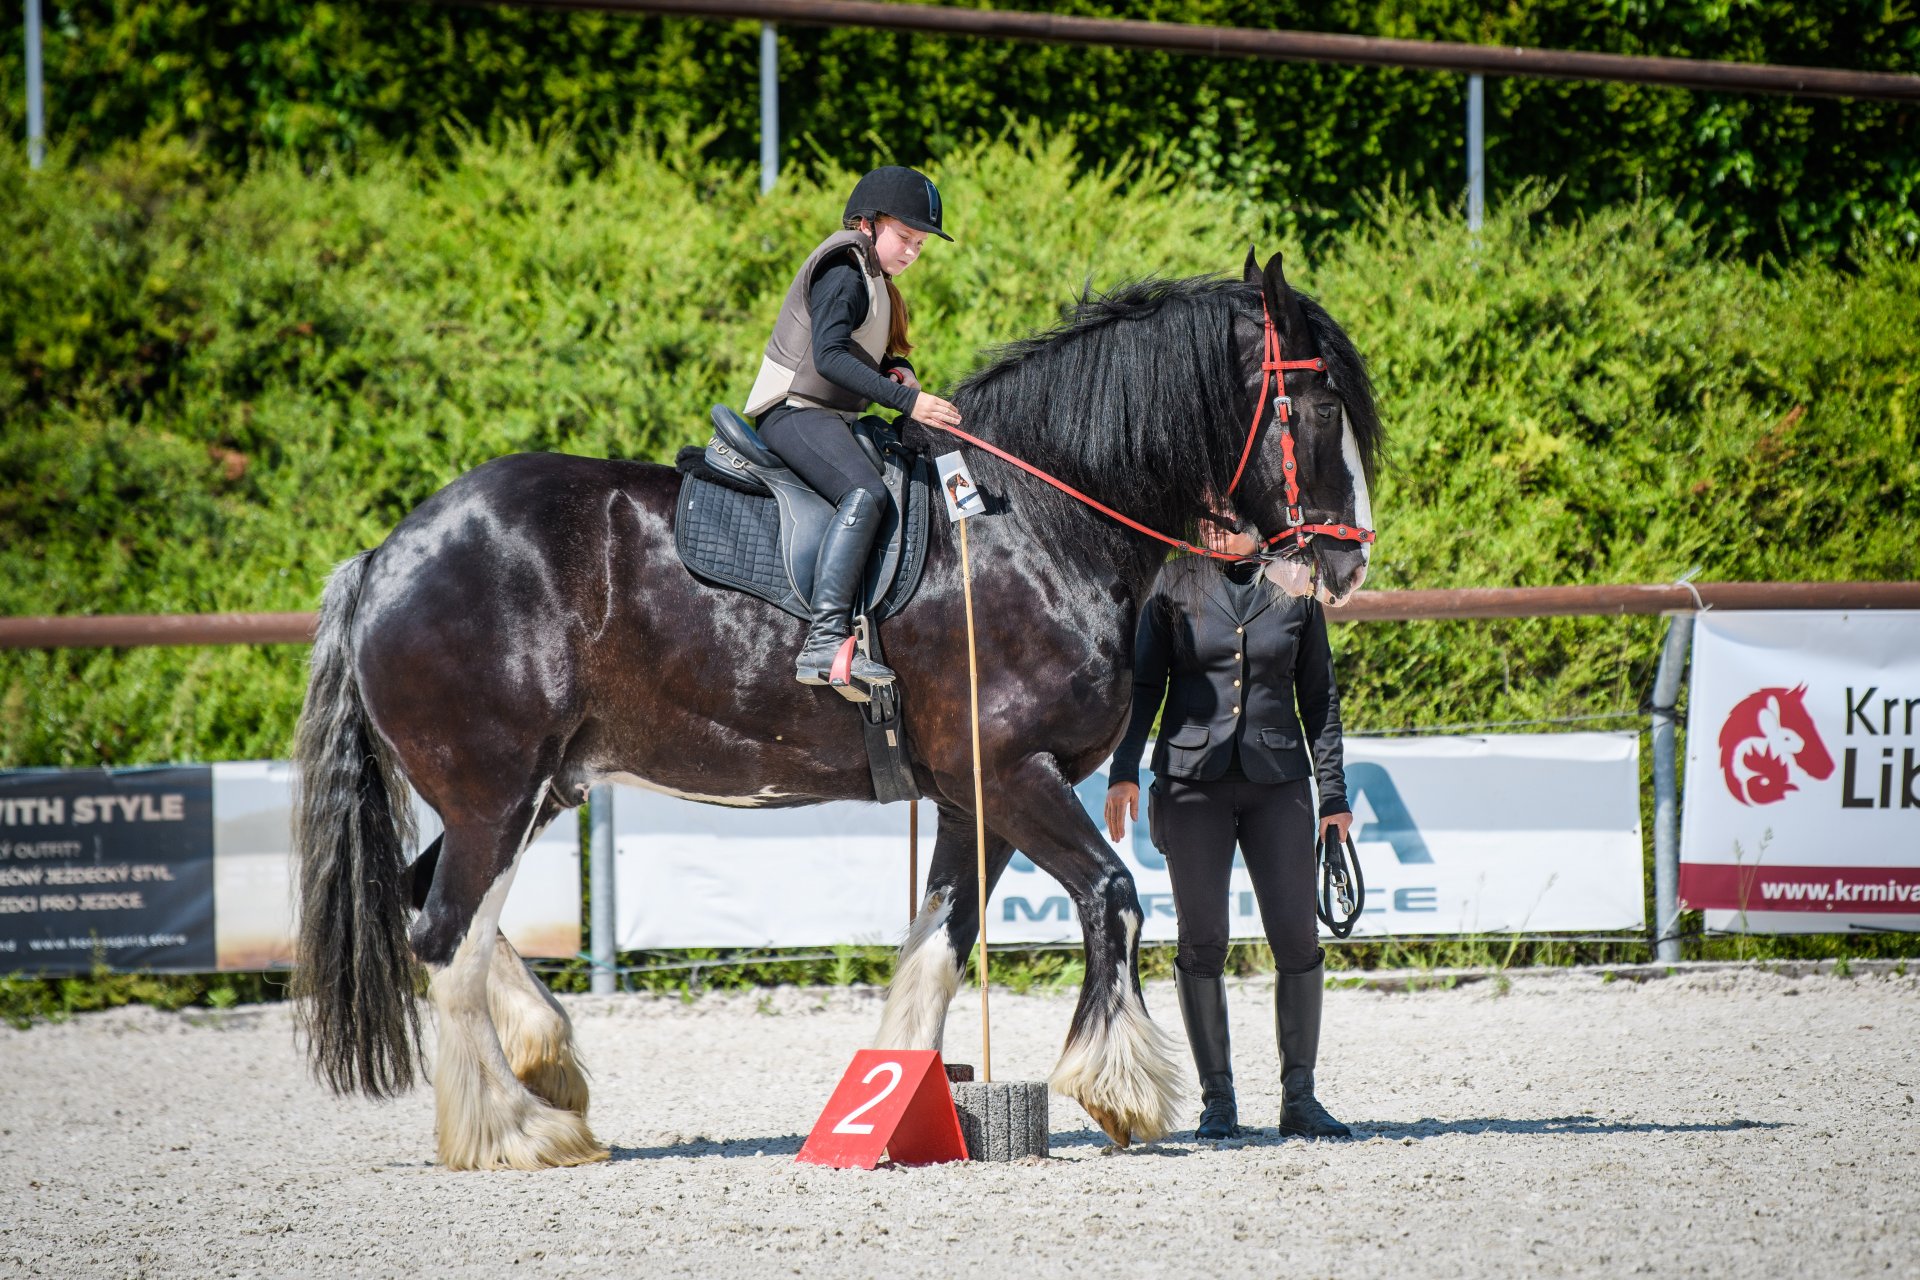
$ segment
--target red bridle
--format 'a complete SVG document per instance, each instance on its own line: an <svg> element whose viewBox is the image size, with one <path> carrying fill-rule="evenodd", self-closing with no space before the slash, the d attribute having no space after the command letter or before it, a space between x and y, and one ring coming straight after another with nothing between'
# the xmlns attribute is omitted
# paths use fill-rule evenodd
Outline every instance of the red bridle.
<svg viewBox="0 0 1920 1280"><path fill-rule="evenodd" d="M1284 513L1288 528L1268 539L1260 552L1250 556L1235 555L1192 544L1152 529L1111 508L997 446L956 427L927 423L990 453L1129 528L1191 554L1238 563L1271 557L1273 544L1291 536L1295 547L1304 548L1312 535L1321 534L1344 540L1372 543L1376 533L1353 524L1306 524L1299 500L1298 471L1291 420L1292 399L1285 394L1285 370L1326 370L1323 359L1283 360L1280 339L1263 300L1263 338L1262 385L1239 463L1226 492L1230 496L1237 487L1258 438L1270 386L1279 383L1272 404L1281 441L1287 504Z"/></svg>
<svg viewBox="0 0 1920 1280"><path fill-rule="evenodd" d="M1283 538L1292 537L1296 548L1304 548L1310 535L1320 534L1364 544L1374 542L1375 532L1353 525L1306 524L1299 500L1298 470L1291 419L1292 398L1285 394L1285 370L1325 371L1324 359L1283 360L1280 338L1263 299L1263 338L1262 385L1245 446L1227 493L1229 498L1238 484L1258 437L1270 379L1278 383L1272 404L1274 422L1281 442L1286 499L1283 515L1288 528L1268 539L1264 546L1270 548Z"/></svg>

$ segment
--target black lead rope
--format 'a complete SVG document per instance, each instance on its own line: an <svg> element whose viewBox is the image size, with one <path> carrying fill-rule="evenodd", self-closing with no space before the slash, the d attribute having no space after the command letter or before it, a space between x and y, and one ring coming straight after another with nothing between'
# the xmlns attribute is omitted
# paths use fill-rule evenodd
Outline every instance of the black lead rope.
<svg viewBox="0 0 1920 1280"><path fill-rule="evenodd" d="M1350 836L1343 842L1337 828L1327 827L1318 850L1320 881L1316 910L1319 918L1337 939L1345 939L1351 934L1364 908L1366 892L1359 859Z"/></svg>

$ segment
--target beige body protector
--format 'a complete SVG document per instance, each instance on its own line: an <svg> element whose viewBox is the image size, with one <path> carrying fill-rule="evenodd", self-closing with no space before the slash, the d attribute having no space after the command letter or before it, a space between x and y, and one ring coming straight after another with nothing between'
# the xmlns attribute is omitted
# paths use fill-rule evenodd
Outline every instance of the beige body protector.
<svg viewBox="0 0 1920 1280"><path fill-rule="evenodd" d="M866 282L868 301L867 318L853 333L855 354L879 373L885 357L891 318L891 300L869 236L859 230L843 230L828 237L805 259L789 287L765 350L762 364L744 409L751 419L780 404L827 409L850 417L864 412L872 403L826 379L816 369L813 359L813 329L809 296L816 270L825 259L850 248Z"/></svg>

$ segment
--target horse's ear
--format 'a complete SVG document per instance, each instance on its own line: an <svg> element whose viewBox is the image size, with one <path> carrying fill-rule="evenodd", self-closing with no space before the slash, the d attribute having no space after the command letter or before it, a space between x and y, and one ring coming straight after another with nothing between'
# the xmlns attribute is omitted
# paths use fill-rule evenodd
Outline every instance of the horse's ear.
<svg viewBox="0 0 1920 1280"><path fill-rule="evenodd" d="M1263 288L1264 280L1257 258L1256 247L1250 244L1248 253L1243 270L1243 283Z"/></svg>
<svg viewBox="0 0 1920 1280"><path fill-rule="evenodd" d="M1307 353L1317 349L1309 331L1304 311L1284 276L1281 253L1276 252L1268 261L1262 274L1262 290L1276 323L1280 327L1283 344L1293 351Z"/></svg>

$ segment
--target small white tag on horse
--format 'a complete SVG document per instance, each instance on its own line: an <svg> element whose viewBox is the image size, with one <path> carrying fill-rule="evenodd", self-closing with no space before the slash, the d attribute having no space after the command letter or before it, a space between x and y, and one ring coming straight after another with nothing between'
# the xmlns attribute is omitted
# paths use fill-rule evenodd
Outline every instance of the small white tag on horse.
<svg viewBox="0 0 1920 1280"><path fill-rule="evenodd" d="M951 522L957 523L967 517L984 513L984 502L961 454L957 450L934 458Z"/></svg>

